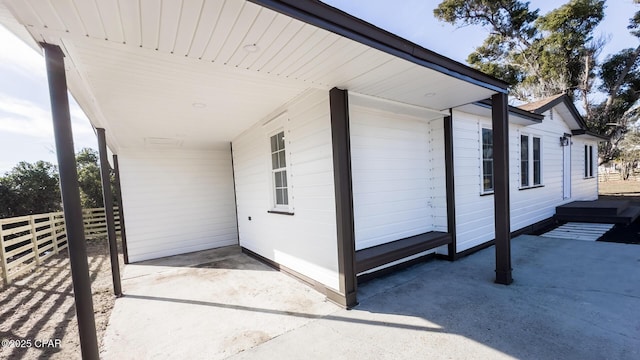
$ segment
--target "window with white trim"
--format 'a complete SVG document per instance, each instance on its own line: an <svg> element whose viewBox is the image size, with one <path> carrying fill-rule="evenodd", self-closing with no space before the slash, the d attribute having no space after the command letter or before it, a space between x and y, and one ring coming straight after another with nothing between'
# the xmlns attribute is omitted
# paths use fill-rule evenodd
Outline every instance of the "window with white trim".
<svg viewBox="0 0 640 360"><path fill-rule="evenodd" d="M491 129L482 128L482 193L488 193L493 192L494 188L493 154L493 137Z"/></svg>
<svg viewBox="0 0 640 360"><path fill-rule="evenodd" d="M542 170L541 163L542 159L541 158L541 138L537 137L532 137L533 143L533 185L541 185L542 181L541 170Z"/></svg>
<svg viewBox="0 0 640 360"><path fill-rule="evenodd" d="M287 171L285 147L285 142L284 131L281 131L270 137L271 151L273 197L274 201L274 208L288 209L289 201L287 178Z"/></svg>
<svg viewBox="0 0 640 360"><path fill-rule="evenodd" d="M541 138L539 137L522 134L520 137L520 176L521 180L520 184L521 188L525 188L533 186L538 186L542 185L542 145Z"/></svg>
<svg viewBox="0 0 640 360"><path fill-rule="evenodd" d="M520 135L520 141L521 159L520 163L521 175L521 187L528 187L530 183L529 180L529 135Z"/></svg>
<svg viewBox="0 0 640 360"><path fill-rule="evenodd" d="M585 145L584 150L585 148L584 159L584 177L586 178L590 178L594 177L593 172L593 167L594 169L593 162L593 153L594 153L592 145Z"/></svg>

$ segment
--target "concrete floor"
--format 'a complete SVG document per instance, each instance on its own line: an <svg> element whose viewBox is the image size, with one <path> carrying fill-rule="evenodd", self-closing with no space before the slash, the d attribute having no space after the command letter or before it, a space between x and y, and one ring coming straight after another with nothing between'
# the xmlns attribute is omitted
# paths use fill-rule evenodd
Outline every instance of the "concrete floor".
<svg viewBox="0 0 640 360"><path fill-rule="evenodd" d="M429 261L361 285L359 289L359 306L352 310L340 309L303 284L240 253L235 247L179 256L126 266L123 284L126 297L117 300L104 340L103 358L110 359L372 359L640 359L640 246L524 236L512 240L512 255L515 281L511 286L494 285L494 251L493 246L456 262Z"/></svg>

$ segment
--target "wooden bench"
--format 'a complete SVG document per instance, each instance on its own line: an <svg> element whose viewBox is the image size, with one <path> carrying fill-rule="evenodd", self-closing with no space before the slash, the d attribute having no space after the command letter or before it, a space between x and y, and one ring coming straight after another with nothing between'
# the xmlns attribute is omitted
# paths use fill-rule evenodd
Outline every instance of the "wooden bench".
<svg viewBox="0 0 640 360"><path fill-rule="evenodd" d="M452 243L452 238L450 234L445 232L432 231L372 247L356 251L355 255L356 261L356 273L358 274L389 263L444 245Z"/></svg>

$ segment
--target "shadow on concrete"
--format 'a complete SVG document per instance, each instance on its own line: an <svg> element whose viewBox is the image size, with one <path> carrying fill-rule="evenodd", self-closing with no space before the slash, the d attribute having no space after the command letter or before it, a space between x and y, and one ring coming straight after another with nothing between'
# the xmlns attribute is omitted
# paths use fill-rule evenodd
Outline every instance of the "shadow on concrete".
<svg viewBox="0 0 640 360"><path fill-rule="evenodd" d="M512 241L514 283L509 286L493 284L493 247L453 263L435 262L420 264L395 274L364 284L360 289L360 305L355 309L371 313L392 314L421 318L441 326L446 333L458 335L516 358L555 359L636 359L640 357L640 274L640 247L632 245L595 243L528 236L522 236Z"/></svg>

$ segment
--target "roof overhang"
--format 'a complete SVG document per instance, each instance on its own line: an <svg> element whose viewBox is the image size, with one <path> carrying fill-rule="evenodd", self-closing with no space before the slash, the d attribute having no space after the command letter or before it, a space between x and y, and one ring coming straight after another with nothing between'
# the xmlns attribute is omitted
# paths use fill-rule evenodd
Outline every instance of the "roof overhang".
<svg viewBox="0 0 640 360"><path fill-rule="evenodd" d="M540 124L545 116L537 114L517 108L518 107L508 106L509 121L510 123L524 126ZM492 118L492 110L491 101L487 99L480 101L458 107L457 110L476 115L488 118Z"/></svg>
<svg viewBox="0 0 640 360"><path fill-rule="evenodd" d="M586 131L587 127L585 121L576 108L567 94L561 94L533 103L522 106L520 107L537 114L542 114L552 109L555 109L565 121L572 131L575 130L582 130Z"/></svg>
<svg viewBox="0 0 640 360"><path fill-rule="evenodd" d="M609 137L605 136L595 133L582 129L577 129L579 130L572 130L572 135L575 136L579 136L584 139L596 141L601 142L610 140L609 139Z"/></svg>
<svg viewBox="0 0 640 360"><path fill-rule="evenodd" d="M108 0L97 2L72 1L54 2L35 0L0 0L1 13L12 15L0 18L14 32L26 31L34 41L60 46L66 56L67 80L70 90L95 127L105 127L109 146L116 154L122 148L148 147L158 139L183 148L228 148L228 143L243 131L288 102L312 90L327 91L336 87L367 96L431 110L439 111L488 98L498 92L507 92L507 84L432 52L318 1L232 1L210 0L200 4L176 1L144 2Z"/></svg>

